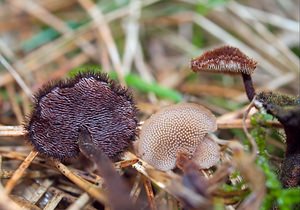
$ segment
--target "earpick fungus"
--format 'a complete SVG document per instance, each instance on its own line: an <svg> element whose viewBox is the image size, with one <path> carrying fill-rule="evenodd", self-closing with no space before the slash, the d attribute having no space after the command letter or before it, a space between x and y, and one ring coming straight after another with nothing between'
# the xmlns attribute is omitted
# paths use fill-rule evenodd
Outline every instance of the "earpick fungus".
<svg viewBox="0 0 300 210"><path fill-rule="evenodd" d="M115 157L125 149L135 137L137 122L135 105L128 91L108 79L106 75L102 74L97 74L89 73L79 75L73 79L47 86L40 91L36 96L36 103L30 119L26 128L28 132L28 138L38 152L47 156L57 159L75 158L79 153L78 140L79 130L83 125L89 129L94 144L99 148L110 158Z"/></svg>
<svg viewBox="0 0 300 210"><path fill-rule="evenodd" d="M210 139L206 138L207 133L217 130L216 118L209 110L202 106L191 103L180 103L182 104L172 105L164 108L159 111L146 120L142 127L138 147L138 152L141 158L156 168L165 171L175 168L176 164L176 159L180 153L184 153L193 159L193 156L196 157L195 161L199 168L208 168L216 164L219 159L219 145Z"/></svg>
<svg viewBox="0 0 300 210"><path fill-rule="evenodd" d="M237 48L229 46L224 46L210 51L208 51L196 58L192 59L190 65L191 69L195 72L206 72L204 71L211 72L223 73L236 74L242 74L242 76L246 93L249 100L252 101L255 95L255 90L253 86L251 75L254 71L256 67L257 62L247 56L243 53Z"/></svg>

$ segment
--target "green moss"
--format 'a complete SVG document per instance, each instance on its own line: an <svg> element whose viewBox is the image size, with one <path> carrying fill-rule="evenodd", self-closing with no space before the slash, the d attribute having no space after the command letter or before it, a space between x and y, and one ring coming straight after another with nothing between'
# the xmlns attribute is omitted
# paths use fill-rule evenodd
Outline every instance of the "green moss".
<svg viewBox="0 0 300 210"><path fill-rule="evenodd" d="M273 104L279 106L290 106L299 105L300 103L300 99L296 97L285 94L276 93L268 91L264 92L262 92L257 95L257 99L263 103L266 104Z"/></svg>
<svg viewBox="0 0 300 210"><path fill-rule="evenodd" d="M251 120L252 124L254 127L252 131L251 130L251 134L255 139L259 150L259 154L256 161L257 165L262 169L266 177L267 194L264 200L263 204L261 208L263 210L267 210L271 209L273 205L277 205L280 210L288 210L293 209L293 205L300 203L300 188L296 188L284 189L281 184L277 175L274 168L270 165L268 156L266 152L267 150L266 138L267 138L266 128L265 128L260 125L270 117L265 114L258 113L253 116Z"/></svg>

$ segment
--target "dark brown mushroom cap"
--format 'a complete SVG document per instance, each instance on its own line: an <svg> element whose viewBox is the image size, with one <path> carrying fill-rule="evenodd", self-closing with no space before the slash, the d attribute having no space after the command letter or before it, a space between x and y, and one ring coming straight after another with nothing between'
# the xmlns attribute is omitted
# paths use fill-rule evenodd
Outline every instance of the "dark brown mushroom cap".
<svg viewBox="0 0 300 210"><path fill-rule="evenodd" d="M214 141L206 137L205 138L198 146L192 158L199 168L204 169L206 169L216 165L220 158L220 148L218 144Z"/></svg>
<svg viewBox="0 0 300 210"><path fill-rule="evenodd" d="M124 150L134 138L137 124L135 104L127 90L121 87L112 81L108 80L107 76L103 74L97 74L89 73L79 75L73 79L46 86L36 95L36 102L31 116L26 127L28 131L28 139L34 145L35 149L44 155L59 159L71 158L76 157L79 153L78 140L79 130L83 125L89 129L94 144L105 153L108 157L113 158Z"/></svg>
<svg viewBox="0 0 300 210"><path fill-rule="evenodd" d="M181 152L192 156L198 146L207 134L208 132L212 132L217 129L216 118L209 110L202 106L191 103L180 103L182 104L173 105L166 107L153 115L143 124L138 145L138 152L141 158L156 168L164 171L172 169L176 166L176 155Z"/></svg>
<svg viewBox="0 0 300 210"><path fill-rule="evenodd" d="M191 60L190 65L191 69L195 72L205 71L210 72L216 72L236 74L243 73L249 75L253 73L256 67L257 62L247 56L243 53L237 48L229 46L225 46L206 52L200 56Z"/></svg>

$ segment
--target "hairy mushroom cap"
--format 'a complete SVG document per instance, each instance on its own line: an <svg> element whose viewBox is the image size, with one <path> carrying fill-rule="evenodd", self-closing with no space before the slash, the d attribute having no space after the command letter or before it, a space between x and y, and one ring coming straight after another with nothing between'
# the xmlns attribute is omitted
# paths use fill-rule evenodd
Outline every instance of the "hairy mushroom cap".
<svg viewBox="0 0 300 210"><path fill-rule="evenodd" d="M44 155L58 159L73 158L79 154L78 140L79 130L83 125L89 129L94 144L105 153L108 157L113 158L123 151L135 137L137 123L136 114L136 107L128 91L108 79L107 75L101 74L88 73L86 74L80 74L73 79L52 84L44 87L36 96L36 101L35 106L26 126L29 141L34 145L35 149Z"/></svg>
<svg viewBox="0 0 300 210"><path fill-rule="evenodd" d="M212 132L217 129L216 118L209 110L202 106L191 103L181 103L183 104L172 105L162 109L153 115L143 124L138 145L138 152L141 158L156 168L164 171L172 169L176 166L176 158L179 153L185 153L192 157L196 149L201 143L208 132Z"/></svg>
<svg viewBox="0 0 300 210"><path fill-rule="evenodd" d="M243 53L237 48L229 46L225 46L206 52L200 56L191 60L190 66L193 71L197 72L201 71L216 72L229 73L236 74L243 73L249 75L253 73L256 67L257 62L247 56Z"/></svg>

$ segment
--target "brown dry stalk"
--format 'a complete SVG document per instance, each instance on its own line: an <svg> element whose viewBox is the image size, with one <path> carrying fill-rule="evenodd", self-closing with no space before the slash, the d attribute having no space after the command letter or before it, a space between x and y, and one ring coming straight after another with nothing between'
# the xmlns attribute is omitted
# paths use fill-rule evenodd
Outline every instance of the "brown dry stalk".
<svg viewBox="0 0 300 210"><path fill-rule="evenodd" d="M137 160L139 159L134 159L130 160L125 160L114 163L114 167L117 169L124 168L131 166L139 161Z"/></svg>
<svg viewBox="0 0 300 210"><path fill-rule="evenodd" d="M53 163L60 172L69 179L73 182L80 188L86 192L91 196L96 199L100 202L106 205L109 203L105 194L101 189L87 181L83 179L75 174L63 164L57 160L53 160Z"/></svg>
<svg viewBox="0 0 300 210"><path fill-rule="evenodd" d="M18 181L24 173L25 171L29 166L33 160L38 154L38 152L34 150L32 150L26 158L21 164L10 179L8 181L5 187L5 190L8 195L13 189L17 183Z"/></svg>
<svg viewBox="0 0 300 210"><path fill-rule="evenodd" d="M18 125L20 126L4 126L0 125L0 136L23 136L27 133L26 132L23 127L24 126Z"/></svg>
<svg viewBox="0 0 300 210"><path fill-rule="evenodd" d="M142 160L140 158L138 163L132 165L132 167L145 176L162 189L172 195L178 199L182 200L183 202L187 202L193 206L198 207L204 204L206 204L207 200L202 196L196 193L183 185L180 176L179 176L171 171L168 171L168 173L156 170L151 166ZM129 152L125 152L123 156L123 159L133 159L137 158L133 153Z"/></svg>
<svg viewBox="0 0 300 210"><path fill-rule="evenodd" d="M15 88L13 83L10 83L6 85L6 89L8 93L8 97L13 111L17 119L18 123L20 123L24 122L23 114L19 105L16 100L17 99L16 92Z"/></svg>
<svg viewBox="0 0 300 210"><path fill-rule="evenodd" d="M85 192L86 193L81 194L81 196L73 203L66 209L68 210L79 210L84 209L84 208L90 200L90 196Z"/></svg>
<svg viewBox="0 0 300 210"><path fill-rule="evenodd" d="M2 187L2 185L0 185L0 209L3 210L22 210L25 208L22 208L8 197L8 195L7 195Z"/></svg>
<svg viewBox="0 0 300 210"><path fill-rule="evenodd" d="M64 22L55 16L50 12L49 11L33 1L29 1L29 0L26 2L13 0L13 1L9 2L14 6L21 9L26 11L27 12L31 15L37 18L43 22L54 28L61 33L69 35L75 32L67 26ZM79 48L81 48L84 53L90 57L95 60L97 60L96 53L96 51L92 45L87 41L81 37L79 37L75 42L76 46L77 44Z"/></svg>
<svg viewBox="0 0 300 210"><path fill-rule="evenodd" d="M250 111L254 106L254 103L256 99L256 97L255 96L252 100L252 101L249 105L249 106L245 112L244 111L243 122L243 129L250 143L252 148L252 152L251 157L253 161L254 161L258 152L258 148L256 142L249 132L248 133L248 128L246 124L246 120Z"/></svg>
<svg viewBox="0 0 300 210"><path fill-rule="evenodd" d="M149 204L150 210L155 210L157 209L156 206L154 199L154 195L152 187L151 182L147 177L143 177L143 181L147 196L147 197Z"/></svg>
<svg viewBox="0 0 300 210"><path fill-rule="evenodd" d="M125 85L124 77L124 73L119 53L116 44L114 40L110 29L107 23L101 10L93 1L89 0L78 0L78 1L82 7L86 10L93 19L93 21L96 25L100 36L106 46L106 47L115 70L116 70L118 77L118 78L122 85Z"/></svg>
<svg viewBox="0 0 300 210"><path fill-rule="evenodd" d="M261 170L256 165L253 158L253 154L248 154L244 152L244 150L243 145L237 142L231 142L229 145L233 152L233 157L232 162L234 166L238 169L243 177L248 183L248 184L252 190L251 194L243 201L238 209L243 210L247 210L258 209L262 202L265 194L266 192L265 180L265 176Z"/></svg>

